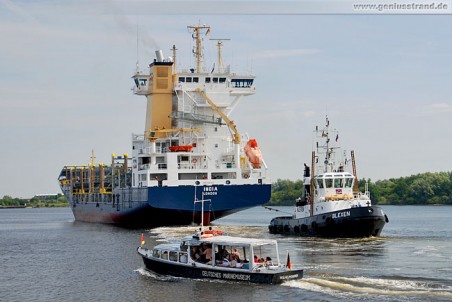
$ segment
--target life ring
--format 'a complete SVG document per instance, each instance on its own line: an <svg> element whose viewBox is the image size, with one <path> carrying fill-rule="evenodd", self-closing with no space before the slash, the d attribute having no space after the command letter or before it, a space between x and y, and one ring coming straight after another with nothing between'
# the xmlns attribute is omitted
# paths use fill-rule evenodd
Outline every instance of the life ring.
<svg viewBox="0 0 452 302"><path fill-rule="evenodd" d="M192 161L193 164L196 164L197 163L197 159L195 158L193 158Z"/></svg>
<svg viewBox="0 0 452 302"><path fill-rule="evenodd" d="M202 233L201 238L209 238L213 237L213 234L203 234Z"/></svg>
<svg viewBox="0 0 452 302"><path fill-rule="evenodd" d="M245 173L244 175L243 173L243 178L248 179L249 178L249 174Z"/></svg>

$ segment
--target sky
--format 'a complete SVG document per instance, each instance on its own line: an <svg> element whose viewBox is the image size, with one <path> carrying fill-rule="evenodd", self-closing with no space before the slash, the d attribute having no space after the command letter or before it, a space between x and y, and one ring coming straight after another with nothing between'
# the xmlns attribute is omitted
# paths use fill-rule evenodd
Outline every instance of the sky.
<svg viewBox="0 0 452 302"><path fill-rule="evenodd" d="M427 172L452 171L452 15L382 15L325 13L313 14L278 6L279 13L272 13L272 9L256 12L250 8L239 10L244 1L227 2L237 9L219 7L217 12L195 10L202 1L177 1L173 12L159 11L160 1L22 1L0 0L0 198L5 195L28 198L38 194L60 193L57 178L63 165L88 164L93 149L98 163L109 163L111 154L131 153L131 133L143 133L145 118L145 97L133 95L131 91L137 60L142 71L154 58L154 51L161 48L167 58L174 43L178 49L178 68L195 65L191 52L193 44L187 25L207 24L212 27L211 38L224 38L223 62L235 71L250 72L256 75L256 95L243 98L231 116L241 133L247 133L258 141L272 179L302 179L303 163L309 163L313 143L312 134L316 125L323 126L326 113L333 127L338 129L342 148L355 151L358 177L375 181ZM206 66L211 66L216 59L215 41L205 41Z"/></svg>

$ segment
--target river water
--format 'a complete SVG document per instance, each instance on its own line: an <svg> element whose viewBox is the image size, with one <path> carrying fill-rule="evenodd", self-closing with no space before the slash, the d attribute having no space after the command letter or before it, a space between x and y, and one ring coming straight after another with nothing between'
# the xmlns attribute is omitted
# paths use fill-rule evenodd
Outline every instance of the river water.
<svg viewBox="0 0 452 302"><path fill-rule="evenodd" d="M193 233L194 227L168 227L149 230L130 230L112 226L74 222L70 208L38 209L0 209L0 301L195 301L199 302L222 301L441 301L452 301L452 206L382 206L390 221L383 230L381 237L364 239L329 239L290 237L268 234L267 225L272 217L284 215L291 211L291 207L277 207L278 211L270 211L261 207L251 209L226 217L214 222L230 235L277 239L282 258L289 253L293 266L305 268L304 280L286 282L282 285L262 285L222 281L194 280L157 275L145 270L141 259L136 252L136 247L140 244L141 234L145 234L146 246L150 247L160 242L173 239Z"/></svg>

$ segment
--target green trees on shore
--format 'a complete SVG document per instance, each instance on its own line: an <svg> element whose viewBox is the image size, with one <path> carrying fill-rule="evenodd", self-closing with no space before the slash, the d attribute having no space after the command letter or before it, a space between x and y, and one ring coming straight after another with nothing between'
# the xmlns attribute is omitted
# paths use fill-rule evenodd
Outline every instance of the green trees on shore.
<svg viewBox="0 0 452 302"><path fill-rule="evenodd" d="M395 179L381 180L373 182L369 179L367 180L372 202L376 204L411 205L445 204L452 205L452 172L441 172L431 173L429 172ZM302 184L301 180L294 181L278 179L272 186L272 196L269 205L295 205L295 199L301 195L301 188ZM366 180L361 178L358 183L360 191L364 191Z"/></svg>
<svg viewBox="0 0 452 302"><path fill-rule="evenodd" d="M3 196L0 200L0 206L3 207L62 207L69 206L69 203L63 194L54 194L56 195L40 196L36 196L30 199L18 198L14 198L7 195Z"/></svg>
<svg viewBox="0 0 452 302"><path fill-rule="evenodd" d="M413 205L420 204L424 205L433 204L447 204L452 205L452 172L441 172L431 173L429 172L401 178L377 181L373 183L369 181L369 188L372 200L380 204L407 205ZM364 186L365 180L359 180L360 187Z"/></svg>

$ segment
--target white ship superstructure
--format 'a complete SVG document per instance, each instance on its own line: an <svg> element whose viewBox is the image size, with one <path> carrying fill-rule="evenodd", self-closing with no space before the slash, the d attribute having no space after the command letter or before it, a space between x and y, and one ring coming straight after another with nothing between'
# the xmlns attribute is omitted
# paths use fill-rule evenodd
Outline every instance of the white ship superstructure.
<svg viewBox="0 0 452 302"><path fill-rule="evenodd" d="M137 70L133 78L134 84L133 93L146 98L146 117L144 133L132 135L132 153L131 160L126 156L120 168L115 168L114 156L111 169L96 168L97 173L84 174L76 167L64 167L60 177L60 183L65 194L72 200L87 202L94 199L88 196L77 196L88 192L79 189L81 184L74 186L75 178L70 175L79 175L88 183L99 184L90 186L89 193L103 195L110 194L114 197L99 196L96 209L111 201L119 208L117 215L123 212L123 203L132 212L140 211L139 218L132 218L140 221L144 221L143 225L186 224L192 222L194 216L199 216L200 210L193 204L193 200L209 196L210 202L207 213L211 220L248 208L268 202L270 197L271 183L267 173L267 168L256 140L241 131L229 117L244 96L255 94L254 75L246 73L236 73L231 71L229 66L223 67L221 52L223 43L217 39L218 55L216 68L209 70L203 67L203 39L210 30L209 26L188 26L194 40L195 67L177 69L177 49L173 45L171 57L165 59L161 50L156 51L156 57L147 70L141 72ZM77 205L74 215L81 220L96 221L97 216L90 211L86 212ZM126 217L106 217L100 220L115 223L123 218L127 220L134 215L127 213ZM103 171L114 171L109 175L102 175ZM93 176L104 180L96 182ZM104 186L105 180L109 186Z"/></svg>

